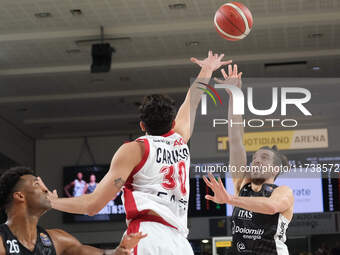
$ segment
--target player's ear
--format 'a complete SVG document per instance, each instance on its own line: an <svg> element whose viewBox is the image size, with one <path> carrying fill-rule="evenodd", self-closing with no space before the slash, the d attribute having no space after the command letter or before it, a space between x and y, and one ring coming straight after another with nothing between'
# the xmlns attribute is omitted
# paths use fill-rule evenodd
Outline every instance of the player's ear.
<svg viewBox="0 0 340 255"><path fill-rule="evenodd" d="M145 126L143 122L141 121L140 120L139 124L142 131L142 132L146 132Z"/></svg>
<svg viewBox="0 0 340 255"><path fill-rule="evenodd" d="M25 199L25 197L23 193L18 191L19 192L14 192L13 195L13 200L23 202Z"/></svg>
<svg viewBox="0 0 340 255"><path fill-rule="evenodd" d="M175 124L175 120L173 120L172 123L171 129L173 129L174 128L176 123Z"/></svg>

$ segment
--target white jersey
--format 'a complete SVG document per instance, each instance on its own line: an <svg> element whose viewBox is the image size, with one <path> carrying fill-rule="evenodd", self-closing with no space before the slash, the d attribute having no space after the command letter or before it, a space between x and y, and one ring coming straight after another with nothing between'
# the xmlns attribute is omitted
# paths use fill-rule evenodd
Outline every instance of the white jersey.
<svg viewBox="0 0 340 255"><path fill-rule="evenodd" d="M86 182L83 180L79 181L78 179L75 179L74 183L73 196L76 197L83 195L84 190L85 188Z"/></svg>
<svg viewBox="0 0 340 255"><path fill-rule="evenodd" d="M142 161L137 165L130 175L123 190L124 191L123 200L126 212L127 224L136 219L149 219L146 221L155 221L174 228L181 234L186 237L188 233L187 224L187 218L189 198L189 177L190 157L189 148L180 135L171 130L170 132L162 136L144 136L137 139L137 141L144 141L145 151ZM151 210L155 212L162 218L150 217L147 212Z"/></svg>

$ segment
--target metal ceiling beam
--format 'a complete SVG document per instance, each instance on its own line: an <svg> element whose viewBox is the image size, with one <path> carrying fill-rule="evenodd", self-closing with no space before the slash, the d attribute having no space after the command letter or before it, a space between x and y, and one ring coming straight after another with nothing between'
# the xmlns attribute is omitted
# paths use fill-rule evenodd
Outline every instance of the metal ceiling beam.
<svg viewBox="0 0 340 255"><path fill-rule="evenodd" d="M172 88L147 89L132 90L114 91L95 92L83 93L60 94L48 95L29 96L7 97L0 98L0 104L11 103L17 103L38 102L47 102L54 101L73 100L90 99L105 98L120 97L129 96L142 96L150 94L169 94L184 93L189 89L186 87L176 87Z"/></svg>
<svg viewBox="0 0 340 255"><path fill-rule="evenodd" d="M196 32L214 29L213 20L209 19L194 21L187 21L172 23L141 25L131 25L115 27L105 27L105 32L106 36L112 35L119 36L143 37L156 34L167 34L192 32ZM320 24L324 23L333 24L336 22L340 22L340 16L338 11L332 12L307 13L302 14L277 16L259 16L255 17L255 24L254 28L257 29L276 26L296 26L300 24L306 25L315 23ZM39 31L5 34L0 35L0 42L36 40L46 40L68 38L92 37L98 35L98 31L97 27L92 29L78 29L74 30L48 31Z"/></svg>
<svg viewBox="0 0 340 255"><path fill-rule="evenodd" d="M231 59L236 63L248 62L269 61L281 60L290 59L294 59L314 57L339 56L340 54L340 48L338 49L307 50L303 51L275 52L255 54L249 54L230 56L226 58ZM0 70L0 76L15 75L42 74L47 73L56 73L79 72L89 72L90 68L89 65L72 65L70 66L52 66L42 67L26 68L4 69ZM134 61L128 62L112 63L111 68L112 70L133 69L143 68L166 67L170 66L193 65L188 58L179 58L175 59L167 59L143 61ZM194 56L202 58L206 56L204 55L200 56Z"/></svg>

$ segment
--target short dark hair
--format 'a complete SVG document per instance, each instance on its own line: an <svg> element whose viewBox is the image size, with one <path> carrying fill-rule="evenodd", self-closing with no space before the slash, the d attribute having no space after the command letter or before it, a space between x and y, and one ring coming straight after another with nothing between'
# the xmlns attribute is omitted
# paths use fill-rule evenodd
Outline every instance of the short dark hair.
<svg viewBox="0 0 340 255"><path fill-rule="evenodd" d="M29 168L27 167L23 167L19 166L21 167L14 167L7 170L1 175L0 180L0 205L1 209L8 209L8 206L11 204L12 200L12 194L16 191L16 187L20 180L21 176L26 175L34 175L33 171Z"/></svg>
<svg viewBox="0 0 340 255"><path fill-rule="evenodd" d="M150 135L161 135L166 133L170 131L172 127L172 124L176 114L176 110L174 102L169 96L157 94L153 94L145 97L139 109L140 117L141 121L144 123L146 131Z"/></svg>
<svg viewBox="0 0 340 255"><path fill-rule="evenodd" d="M280 152L279 151L276 145L271 146L273 147L265 146L264 146L259 149L263 149L267 150L272 151L274 155L273 162L275 166L289 167L290 166L289 163L288 159L285 155ZM280 172L275 176L274 181L279 176L281 172Z"/></svg>

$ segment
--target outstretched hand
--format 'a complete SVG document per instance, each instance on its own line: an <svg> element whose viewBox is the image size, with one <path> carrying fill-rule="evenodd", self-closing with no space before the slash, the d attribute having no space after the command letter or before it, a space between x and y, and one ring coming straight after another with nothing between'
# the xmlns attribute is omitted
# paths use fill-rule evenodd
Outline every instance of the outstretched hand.
<svg viewBox="0 0 340 255"><path fill-rule="evenodd" d="M218 181L217 182L215 178L210 172L209 175L209 179L204 176L203 175L203 179L207 186L213 191L214 195L215 196L206 195L205 198L219 204L226 204L224 203L230 204L233 198L233 196L227 192L224 186L220 177L218 177Z"/></svg>
<svg viewBox="0 0 340 255"><path fill-rule="evenodd" d="M221 72L224 78L224 80L218 79L219 78L214 78L214 79L217 83L224 84L233 85L239 88L243 87L242 86L242 79L241 81L242 76L242 72L238 73L238 67L235 63L234 66L230 65L228 65L228 75L224 69L221 70ZM230 95L230 92L227 88L226 90Z"/></svg>
<svg viewBox="0 0 340 255"><path fill-rule="evenodd" d="M139 233L134 233L125 235L122 240L119 246L119 247L123 247L123 248L131 250L132 249L139 243L139 241L147 236L147 234L143 234L142 232L137 232Z"/></svg>
<svg viewBox="0 0 340 255"><path fill-rule="evenodd" d="M224 54L220 54L220 55L215 53L215 54L210 50L209 49L208 56L208 57L202 60L198 60L197 58L192 57L191 60L194 63L198 65L203 68L206 68L212 71L214 71L218 69L222 66L232 63L232 60L224 61L222 61Z"/></svg>

